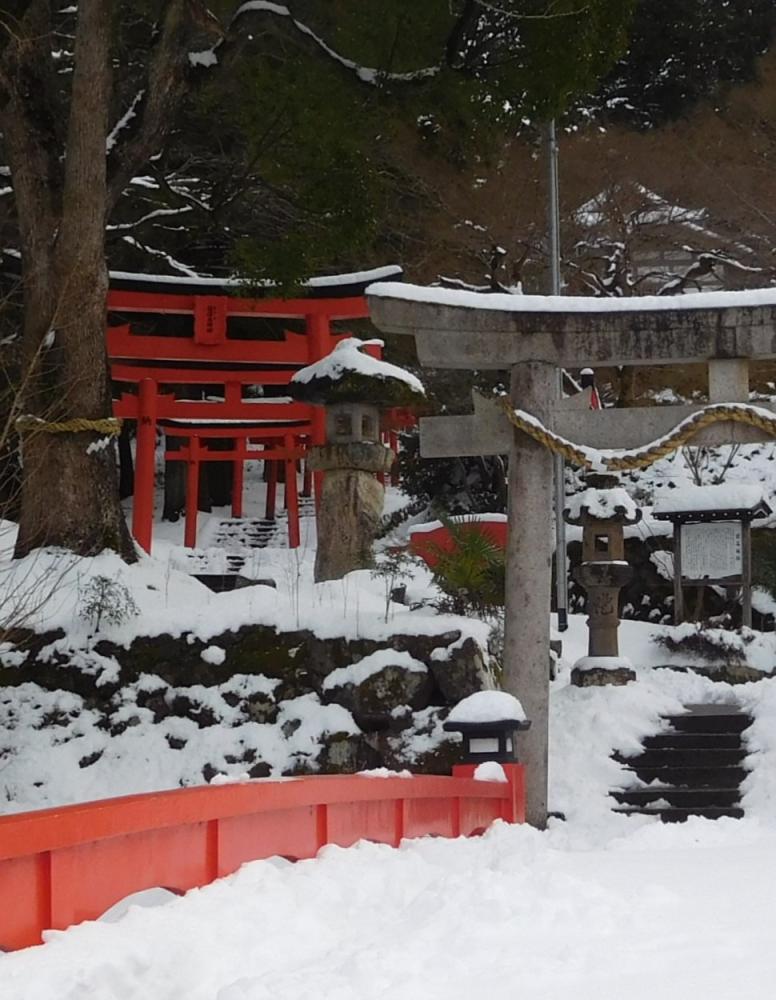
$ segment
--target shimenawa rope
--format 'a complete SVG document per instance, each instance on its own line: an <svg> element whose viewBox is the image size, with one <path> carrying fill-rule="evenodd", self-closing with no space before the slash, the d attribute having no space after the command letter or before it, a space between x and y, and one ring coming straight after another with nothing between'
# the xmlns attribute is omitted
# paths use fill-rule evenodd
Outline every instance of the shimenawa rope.
<svg viewBox="0 0 776 1000"><path fill-rule="evenodd" d="M111 417L99 419L75 418L64 421L47 421L32 415L25 415L16 419L15 426L20 433L31 432L54 434L94 432L110 437L119 435L123 421L119 418Z"/></svg>
<svg viewBox="0 0 776 1000"><path fill-rule="evenodd" d="M501 404L511 424L554 453L560 455L569 462L580 467L599 468L611 471L623 471L644 468L669 455L690 441L697 432L716 423L727 422L741 423L758 429L771 436L776 437L776 416L765 413L759 409L741 404L712 404L680 422L673 430L656 441L640 448L617 450L615 454L606 455L566 440L553 432L535 417L513 408L507 397L503 397Z"/></svg>

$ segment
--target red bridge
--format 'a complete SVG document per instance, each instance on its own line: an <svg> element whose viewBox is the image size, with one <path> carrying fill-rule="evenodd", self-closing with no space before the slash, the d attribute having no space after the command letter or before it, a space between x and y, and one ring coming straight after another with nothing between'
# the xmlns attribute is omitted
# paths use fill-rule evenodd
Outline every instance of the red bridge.
<svg viewBox="0 0 776 1000"><path fill-rule="evenodd" d="M95 919L122 898L147 888L160 887L181 893L235 871L244 862L280 855L293 860L312 858L322 846L333 843L347 848L361 838L397 846L403 838L472 836L482 833L493 821L522 822L524 818L524 770L521 764L502 764L507 782L473 780L474 765L458 765L450 777L418 776L408 777L326 776L199 787L113 799L0 817L0 950L12 950L40 943L45 929L62 929L84 920Z"/></svg>

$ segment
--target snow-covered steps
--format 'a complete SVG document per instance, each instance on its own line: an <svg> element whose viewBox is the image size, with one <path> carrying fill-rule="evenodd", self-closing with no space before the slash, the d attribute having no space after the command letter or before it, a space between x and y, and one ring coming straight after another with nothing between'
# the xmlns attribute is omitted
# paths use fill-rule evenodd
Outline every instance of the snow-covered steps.
<svg viewBox="0 0 776 1000"><path fill-rule="evenodd" d="M263 548L280 541L285 529L285 518L281 526L280 520L270 519L241 519L233 518L221 520L215 528L211 544L215 547L227 549Z"/></svg>
<svg viewBox="0 0 776 1000"><path fill-rule="evenodd" d="M219 521L214 527L208 545L231 550L263 548L268 546L281 547L287 546L288 534L288 521L287 512L280 510L274 518L226 518ZM299 497L299 510L300 518L315 516L315 505L313 497Z"/></svg>
<svg viewBox="0 0 776 1000"><path fill-rule="evenodd" d="M616 812L659 816L664 822L681 821L692 815L714 818L721 816L742 817L744 812L740 804L740 785L747 773L745 762L747 751L741 735L753 720L733 704L688 705L684 714L666 717L667 730L644 740L644 752L628 757L618 753L615 757L635 779L633 787L610 793L617 803Z"/></svg>

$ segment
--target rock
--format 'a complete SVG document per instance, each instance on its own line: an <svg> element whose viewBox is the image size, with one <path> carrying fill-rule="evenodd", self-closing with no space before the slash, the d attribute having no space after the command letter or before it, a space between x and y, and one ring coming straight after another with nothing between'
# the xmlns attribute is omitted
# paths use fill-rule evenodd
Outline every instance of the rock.
<svg viewBox="0 0 776 1000"><path fill-rule="evenodd" d="M577 687L598 686L623 686L637 679L634 671L627 667L622 666L610 669L604 668L592 668L581 670L574 667L571 672L571 683Z"/></svg>
<svg viewBox="0 0 776 1000"><path fill-rule="evenodd" d="M318 694L322 695L322 683L333 670L350 665L380 649L391 648L398 652L406 652L415 659L428 663L435 650L456 643L461 637L460 631L453 630L435 635L419 635L395 634L381 641L365 639L349 640L340 637L324 639L313 637L303 643L299 650L298 659L303 661L309 674L312 685ZM294 697L291 693L285 697Z"/></svg>
<svg viewBox="0 0 776 1000"><path fill-rule="evenodd" d="M396 770L410 770L416 773L446 775L451 774L454 765L460 763L461 753L460 743L451 740L440 743L431 749L419 754L410 752L404 740L399 737L379 732L369 737L374 744L383 766Z"/></svg>
<svg viewBox="0 0 776 1000"><path fill-rule="evenodd" d="M270 701L264 696L259 695L257 696L252 696L245 701L242 706L242 710L250 721L262 724L275 722L279 711L278 707L274 702Z"/></svg>
<svg viewBox="0 0 776 1000"><path fill-rule="evenodd" d="M206 763L203 767L201 773L205 782L209 784L216 775L224 773L209 763Z"/></svg>
<svg viewBox="0 0 776 1000"><path fill-rule="evenodd" d="M460 645L448 650L448 656L443 659L438 654L433 656L430 663L431 673L447 705L453 705L472 694L492 686L491 679L485 663L483 652L474 639L468 637Z"/></svg>
<svg viewBox="0 0 776 1000"><path fill-rule="evenodd" d="M337 733L326 739L323 751L317 758L321 773L352 773L380 766L381 761L379 756L362 735L353 735L342 733Z"/></svg>
<svg viewBox="0 0 776 1000"><path fill-rule="evenodd" d="M170 706L165 696L167 689L163 689L152 692L138 692L137 703L139 707L144 707L150 710L153 714L155 722L159 722L173 714Z"/></svg>
<svg viewBox="0 0 776 1000"><path fill-rule="evenodd" d="M707 677L714 681L732 684L750 683L773 677L776 672L776 667L770 672L759 670L741 662L731 662L705 666L696 663L691 665L671 664L658 664L653 669L669 669L681 672L694 672Z"/></svg>
<svg viewBox="0 0 776 1000"><path fill-rule="evenodd" d="M291 718L293 719L288 719L281 725L281 732L286 739L290 739L299 728L301 727L302 723L301 719L297 718Z"/></svg>
<svg viewBox="0 0 776 1000"><path fill-rule="evenodd" d="M191 719L201 728L206 728L215 725L218 721L212 710L182 694L176 694L169 703L170 709L170 714L178 717Z"/></svg>
<svg viewBox="0 0 776 1000"><path fill-rule="evenodd" d="M428 669L411 670L402 665L390 665L390 663L358 684L345 684L327 689L325 693L326 700L342 705L351 712L358 726L366 731L391 728L394 710L407 706L414 711L430 706L433 689L433 681Z"/></svg>

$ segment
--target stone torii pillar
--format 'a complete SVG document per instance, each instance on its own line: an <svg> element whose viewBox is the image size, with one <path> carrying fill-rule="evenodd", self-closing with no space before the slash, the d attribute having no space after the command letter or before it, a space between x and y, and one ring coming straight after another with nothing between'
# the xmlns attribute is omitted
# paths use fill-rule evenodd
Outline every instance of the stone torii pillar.
<svg viewBox="0 0 776 1000"><path fill-rule="evenodd" d="M511 370L511 402L569 440L593 448L638 448L660 437L703 407L679 406L589 410L589 390L570 400L559 400L557 367L709 363L709 402L731 403L748 401L748 358L776 358L776 290L624 299L491 295L386 283L371 286L367 293L372 322L383 331L415 336L420 365L444 369ZM547 816L550 568L552 492L552 454L510 424L501 407L475 396L474 415L421 419L421 455L431 458L510 454L509 538L507 552L504 688L519 697L534 725L521 738L521 757L527 764L527 821L544 827ZM762 430L725 420L698 432L693 443L713 445L767 440Z"/></svg>

